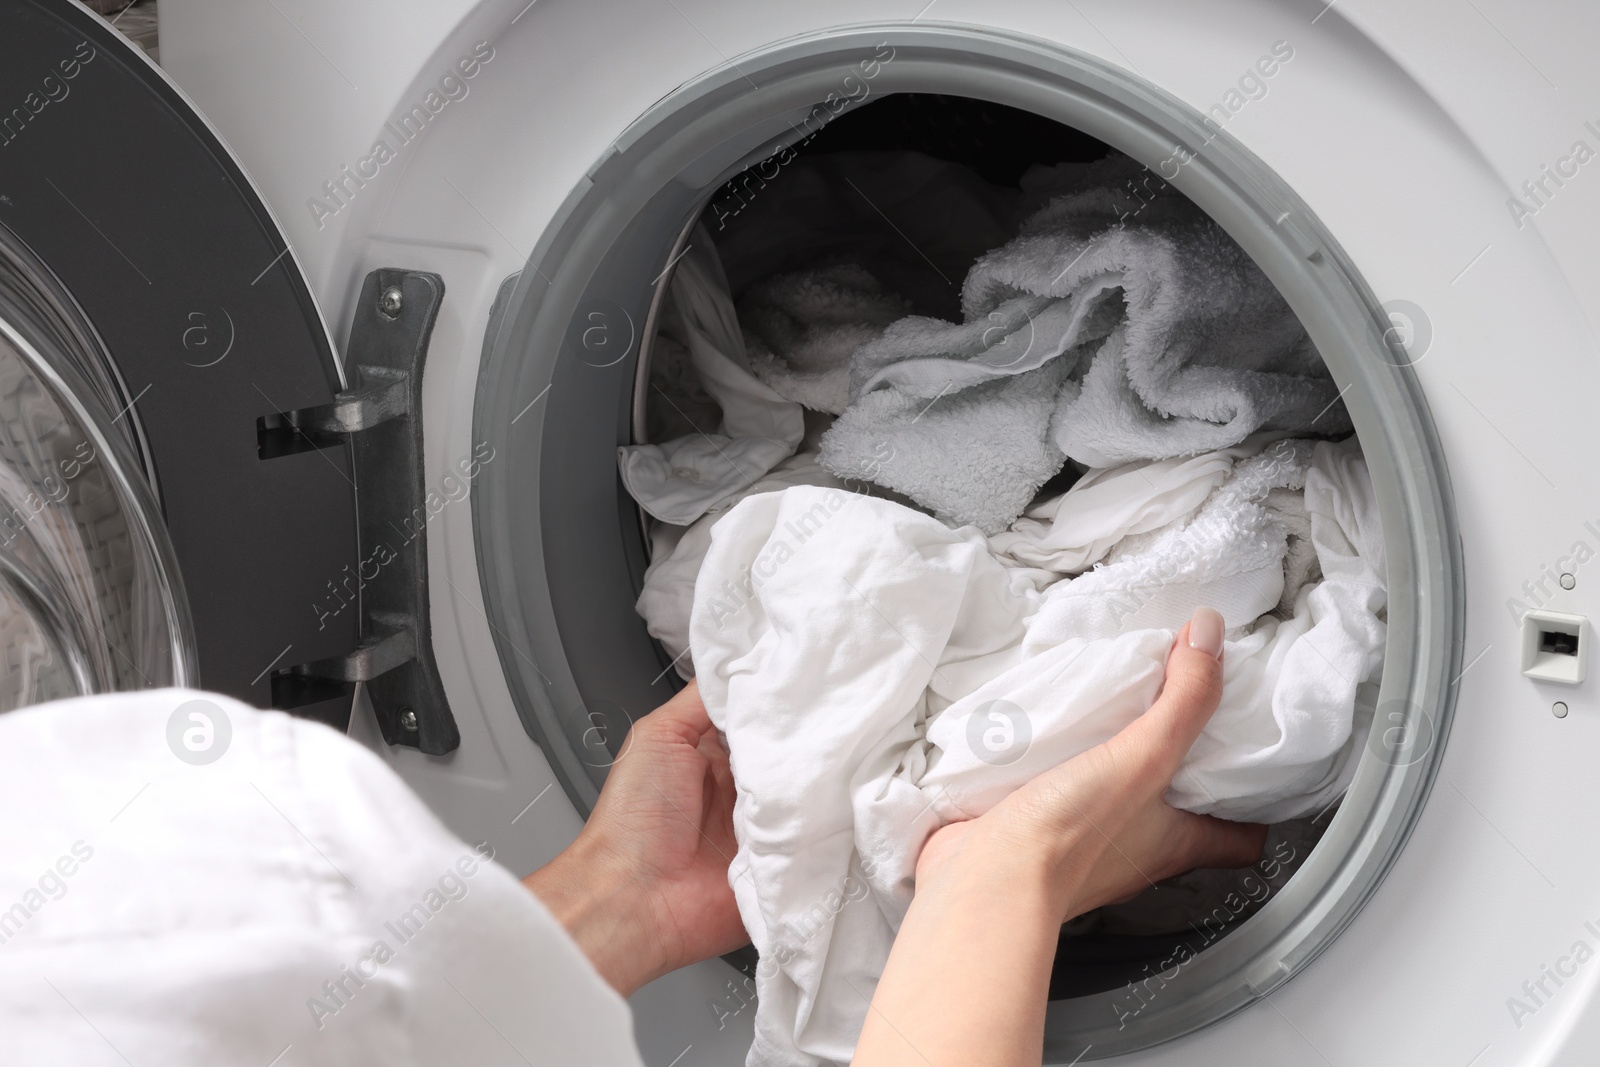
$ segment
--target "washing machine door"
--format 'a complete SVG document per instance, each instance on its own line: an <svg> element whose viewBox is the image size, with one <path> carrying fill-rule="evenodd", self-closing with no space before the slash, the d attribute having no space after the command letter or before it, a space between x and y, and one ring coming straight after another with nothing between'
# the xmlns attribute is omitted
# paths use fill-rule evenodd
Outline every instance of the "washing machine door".
<svg viewBox="0 0 1600 1067"><path fill-rule="evenodd" d="M75 3L0 0L0 465L0 710L79 693L167 685L195 685L345 725L357 682L388 690L379 718L392 740L440 753L456 746L454 727L415 651L428 640L416 631L422 532L381 552L359 552L358 501L399 508L412 494L420 435L409 416L441 287L435 275L374 271L350 344L362 356L347 382L316 304L278 225L227 148L171 82L104 21Z"/></svg>

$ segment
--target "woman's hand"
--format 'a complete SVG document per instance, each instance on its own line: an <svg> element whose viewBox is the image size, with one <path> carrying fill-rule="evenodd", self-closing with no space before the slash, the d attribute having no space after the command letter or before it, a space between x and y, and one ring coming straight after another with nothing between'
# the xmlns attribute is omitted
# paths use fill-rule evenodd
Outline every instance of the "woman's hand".
<svg viewBox="0 0 1600 1067"><path fill-rule="evenodd" d="M1215 710L1221 695L1223 619L1210 608L1201 608L1179 634L1169 655L1164 686L1153 706L1114 738L1036 778L979 818L943 827L930 837L918 861L916 893L875 993L854 1062L859 1067L947 1062L986 1067L1041 1062L1046 993L1061 922L1094 907L1132 897L1151 884L1194 867L1241 867L1254 863L1265 840L1266 827L1230 823L1172 809L1161 800L1178 766Z"/></svg>
<svg viewBox="0 0 1600 1067"><path fill-rule="evenodd" d="M1172 809L1162 798L1177 768L1220 702L1222 618L1206 607L1179 634L1169 655L1166 680L1157 700L1147 712L1111 740L1035 778L978 819L948 825L932 834L916 868L918 892L937 886L969 851L984 850L1023 859L1047 880L1061 911L1059 922L1106 904L1129 899L1161 880L1197 867L1243 867L1258 860L1267 829Z"/></svg>
<svg viewBox="0 0 1600 1067"><path fill-rule="evenodd" d="M734 788L725 750L718 739L694 683L633 725L607 778L595 808L577 840L550 863L523 880L569 932L603 976L623 997L670 970L734 950L748 942L728 882L728 867L736 849L732 826Z"/></svg>

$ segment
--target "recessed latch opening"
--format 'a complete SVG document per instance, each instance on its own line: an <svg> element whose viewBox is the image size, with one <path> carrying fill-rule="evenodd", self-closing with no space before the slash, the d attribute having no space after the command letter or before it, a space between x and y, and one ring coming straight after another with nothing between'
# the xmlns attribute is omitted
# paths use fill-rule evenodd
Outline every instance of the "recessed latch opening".
<svg viewBox="0 0 1600 1067"><path fill-rule="evenodd" d="M1544 652L1570 656L1576 656L1578 652L1578 635L1559 631L1552 631L1540 630L1540 651Z"/></svg>
<svg viewBox="0 0 1600 1067"><path fill-rule="evenodd" d="M1521 668L1524 675L1535 680L1577 685L1585 679L1587 651L1587 619L1583 616L1543 611L1531 611L1524 614L1522 624Z"/></svg>

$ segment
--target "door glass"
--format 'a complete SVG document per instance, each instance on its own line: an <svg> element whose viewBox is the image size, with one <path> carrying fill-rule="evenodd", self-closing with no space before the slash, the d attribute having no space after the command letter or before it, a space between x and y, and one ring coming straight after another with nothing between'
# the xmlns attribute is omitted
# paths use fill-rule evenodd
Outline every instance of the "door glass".
<svg viewBox="0 0 1600 1067"><path fill-rule="evenodd" d="M122 393L111 364L90 327L46 269L0 229L0 711L79 694L193 683L193 642L171 552L137 454L132 407L112 408Z"/></svg>

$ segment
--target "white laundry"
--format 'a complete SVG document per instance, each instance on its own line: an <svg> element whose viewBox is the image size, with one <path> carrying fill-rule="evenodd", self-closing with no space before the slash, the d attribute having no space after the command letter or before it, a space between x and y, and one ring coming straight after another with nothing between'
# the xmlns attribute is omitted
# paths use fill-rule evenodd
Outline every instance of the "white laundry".
<svg viewBox="0 0 1600 1067"><path fill-rule="evenodd" d="M866 478L871 457L889 448L895 461L881 467L876 481L907 496L952 526L975 525L987 533L997 533L1019 514L1046 481L1063 467L1066 458L1048 432L1062 392L1077 388L1068 378L1074 364L1063 359L1013 377L998 378L941 395L948 379L927 396L912 396L886 388L856 397L824 440L820 458L825 468L845 478Z"/></svg>
<svg viewBox="0 0 1600 1067"><path fill-rule="evenodd" d="M703 225L697 226L674 271L663 313L662 335L684 346L701 385L720 409L722 422L714 431L699 427L696 432L664 442L619 447L619 470L626 489L647 512L663 522L689 525L711 508L757 480L794 452L805 433L802 406L777 394L750 372L739 323L715 249Z"/></svg>
<svg viewBox="0 0 1600 1067"><path fill-rule="evenodd" d="M729 745L738 795L734 821L740 846L729 877L760 959L753 1067L847 1063L909 895L916 857L928 833L943 823L980 814L1030 778L1108 738L1145 710L1157 694L1173 634L1199 602L1218 606L1228 623L1223 702L1173 781L1167 800L1181 807L1233 819L1278 822L1316 810L1341 793L1353 771L1382 663L1386 603L1382 539L1371 485L1354 440L1339 444L1256 440L1221 456L1140 464L1094 473L1002 544L1003 563L979 530L957 529L891 501L805 486L747 497L715 523L696 589L690 633L701 695ZM1283 589L1291 533L1284 496L1303 484L1303 514L1322 580L1291 590ZM1098 559L1099 567L1067 580L1055 569L1077 570ZM1269 615L1288 595L1294 610L1286 619Z"/></svg>
<svg viewBox="0 0 1600 1067"><path fill-rule="evenodd" d="M852 154L787 171L737 215L717 240L700 224L674 274L663 315L659 358L670 363L685 350L700 387L649 399L680 437L619 449L624 483L650 515L683 526L750 484L796 449L799 406L842 415L822 444L822 466L844 479L872 478L949 522L997 534L1018 516L1066 460L1105 467L1141 458L1191 455L1231 445L1260 429L1339 434L1350 427L1335 387L1293 312L1242 249L1189 200L1163 187L1151 190L1148 173L1126 157L1033 170L1017 191L988 190L971 172L910 154ZM928 280L954 277L925 259L907 269L905 244L869 239L859 216L889 191L939 249L938 262L971 264L961 288L961 323L903 313L943 296ZM1038 207L1008 242L979 256L979 248L1028 206ZM879 285L880 270L923 295L910 300ZM737 267L739 289L730 288L722 257ZM749 279L756 262L779 273ZM714 408L722 418L714 431L702 424Z"/></svg>
<svg viewBox="0 0 1600 1067"><path fill-rule="evenodd" d="M910 307L904 298L885 292L874 277L859 265L843 265L776 275L752 286L737 304L754 373L779 394L810 409L839 415L850 401L851 356L859 346L878 337L886 325L906 315Z"/></svg>
<svg viewBox="0 0 1600 1067"><path fill-rule="evenodd" d="M850 355L913 307L926 313L954 313L961 279L974 260L1015 233L1020 192L990 185L969 168L911 152L847 152L796 161L737 195L717 200L675 266L654 347L650 412L668 432L646 443L618 448L623 485L649 514L669 524L686 525L748 486L796 450L802 406L837 414L848 398ZM661 384L659 371L682 363L693 369L692 380ZM741 297L736 316L731 293Z"/></svg>
<svg viewBox="0 0 1600 1067"><path fill-rule="evenodd" d="M1036 503L1006 530L990 538L991 548L1003 564L1036 567L1064 574L1075 574L1100 561L1125 536L1157 530L1193 512L1231 474L1234 458L1251 452L1233 449L1179 459L1159 460L1087 472L1065 493ZM1139 469L1141 479L1154 483L1149 492L1129 493L1130 483L1124 475L1131 468Z"/></svg>
<svg viewBox="0 0 1600 1067"><path fill-rule="evenodd" d="M731 507L748 496L803 485L844 489L846 484L825 471L817 464L815 452L802 452L788 458L754 484L724 500L688 527L660 525L652 532L652 561L646 571L635 610L645 619L648 633L659 641L671 658L679 676L686 680L694 677L695 672L690 650L690 624L695 584L705 557L711 546L711 527Z"/></svg>
<svg viewBox="0 0 1600 1067"><path fill-rule="evenodd" d="M1192 202L1165 187L1145 193L1127 184L1147 172L1123 156L1033 173L1031 198L1053 197L1026 221L1015 238L976 261L962 288L962 323L919 317L903 318L854 352L851 403L823 443L822 465L843 477L858 478L864 457L885 439L896 445L897 457L879 480L955 524L971 524L995 534L1016 518L1065 457L1096 467L1143 458L1187 455L1232 445L1261 428L1337 434L1350 429L1335 386L1291 309L1242 249ZM1053 403L1030 402L1043 391Z"/></svg>

